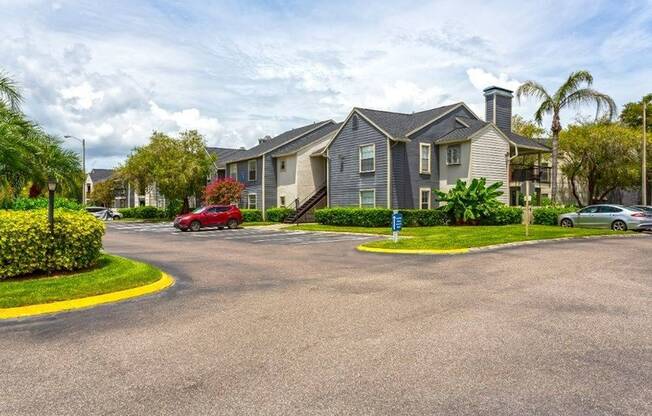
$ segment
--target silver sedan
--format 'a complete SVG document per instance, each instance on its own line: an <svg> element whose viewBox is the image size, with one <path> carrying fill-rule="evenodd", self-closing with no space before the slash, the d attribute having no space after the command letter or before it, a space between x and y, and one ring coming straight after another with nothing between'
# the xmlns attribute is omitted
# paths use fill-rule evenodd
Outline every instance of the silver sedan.
<svg viewBox="0 0 652 416"><path fill-rule="evenodd" d="M563 214L558 217L558 223L563 227L611 228L612 230L619 231L633 230L637 231L652 230L652 215L640 209L611 204L600 204L598 205L591 205L581 209L576 212Z"/></svg>

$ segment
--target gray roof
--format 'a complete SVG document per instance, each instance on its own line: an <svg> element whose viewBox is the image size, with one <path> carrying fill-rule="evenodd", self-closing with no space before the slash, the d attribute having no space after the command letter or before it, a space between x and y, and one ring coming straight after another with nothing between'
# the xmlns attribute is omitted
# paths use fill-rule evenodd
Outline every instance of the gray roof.
<svg viewBox="0 0 652 416"><path fill-rule="evenodd" d="M225 169L225 161L231 158L237 157L240 154L245 152L245 150L240 148L236 149L232 148L210 147L206 147L206 150L217 157L217 165L218 169Z"/></svg>
<svg viewBox="0 0 652 416"><path fill-rule="evenodd" d="M342 122L338 123L328 124L323 127L287 144L280 147L273 152L271 157L275 157L288 154L292 154L305 146L318 141L333 133L342 126Z"/></svg>
<svg viewBox="0 0 652 416"><path fill-rule="evenodd" d="M361 113L368 118L379 127L388 133L394 138L405 138L407 134L415 129L425 125L432 120L437 118L463 103L457 103L449 105L409 114L368 109L364 108L355 108Z"/></svg>
<svg viewBox="0 0 652 416"><path fill-rule="evenodd" d="M485 122L485 121L463 117L458 117L462 122L466 123L469 127L462 126L451 131L435 140L435 144L442 144L460 141L466 139L488 125L489 123Z"/></svg>
<svg viewBox="0 0 652 416"><path fill-rule="evenodd" d="M112 176L114 172L114 169L92 169L89 175L93 183L96 184L102 182L106 180Z"/></svg>
<svg viewBox="0 0 652 416"><path fill-rule="evenodd" d="M250 159L262 156L262 155L290 142L300 138L305 135L328 124L335 124L331 119L319 122L310 124L287 131L276 136L252 148L237 154L225 160L225 162L231 162Z"/></svg>
<svg viewBox="0 0 652 416"><path fill-rule="evenodd" d="M533 139L522 136L517 134L511 131L508 135L509 139L519 147L527 148L535 150L539 150L543 152L550 152L551 148L546 145L542 143L543 139Z"/></svg>

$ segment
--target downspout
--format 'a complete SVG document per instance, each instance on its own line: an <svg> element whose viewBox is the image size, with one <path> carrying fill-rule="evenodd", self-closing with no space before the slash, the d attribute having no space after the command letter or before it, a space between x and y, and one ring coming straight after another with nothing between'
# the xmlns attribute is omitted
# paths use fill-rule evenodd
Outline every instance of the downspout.
<svg viewBox="0 0 652 416"><path fill-rule="evenodd" d="M391 153L391 142L389 137L387 137L387 208L391 210L391 177L392 173L391 164L392 160Z"/></svg>
<svg viewBox="0 0 652 416"><path fill-rule="evenodd" d="M327 208L330 208L330 158L329 151L330 150L326 149L326 177L327 197Z"/></svg>
<svg viewBox="0 0 652 416"><path fill-rule="evenodd" d="M262 176L261 180L262 192L261 190L262 197L262 201L261 205L262 209L262 216L264 221L266 220L265 199L265 160L266 156L264 153L262 156Z"/></svg>

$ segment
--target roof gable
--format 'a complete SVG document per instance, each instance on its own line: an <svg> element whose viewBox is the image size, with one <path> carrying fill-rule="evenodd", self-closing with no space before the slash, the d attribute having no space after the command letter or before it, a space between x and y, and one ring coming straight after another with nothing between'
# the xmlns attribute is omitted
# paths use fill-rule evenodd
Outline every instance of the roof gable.
<svg viewBox="0 0 652 416"><path fill-rule="evenodd" d="M88 175L93 183L99 183L104 181L108 179L113 175L114 171L114 169L92 169L88 174Z"/></svg>

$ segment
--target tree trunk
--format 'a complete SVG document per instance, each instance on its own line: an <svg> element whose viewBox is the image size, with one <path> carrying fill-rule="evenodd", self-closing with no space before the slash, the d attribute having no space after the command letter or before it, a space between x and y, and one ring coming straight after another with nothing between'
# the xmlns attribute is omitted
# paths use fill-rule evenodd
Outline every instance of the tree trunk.
<svg viewBox="0 0 652 416"><path fill-rule="evenodd" d="M561 130L561 125L558 111L553 114L552 129L551 127L552 135L552 152L551 159L552 163L551 172L551 199L553 203L557 203L558 182L557 177L558 179L558 158L559 138L559 134Z"/></svg>
<svg viewBox="0 0 652 416"><path fill-rule="evenodd" d="M38 185L35 183L33 183L29 189L29 198L36 198L40 196L42 191L42 188Z"/></svg>
<svg viewBox="0 0 652 416"><path fill-rule="evenodd" d="M183 202L181 210L181 214L185 214L189 212L190 212L189 201L188 197L187 196L183 198Z"/></svg>

